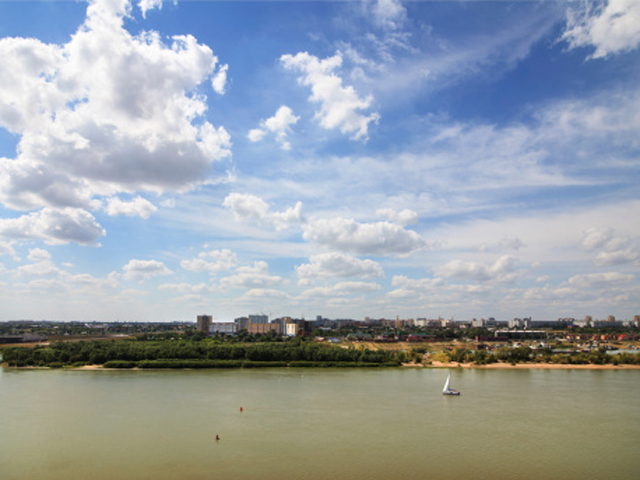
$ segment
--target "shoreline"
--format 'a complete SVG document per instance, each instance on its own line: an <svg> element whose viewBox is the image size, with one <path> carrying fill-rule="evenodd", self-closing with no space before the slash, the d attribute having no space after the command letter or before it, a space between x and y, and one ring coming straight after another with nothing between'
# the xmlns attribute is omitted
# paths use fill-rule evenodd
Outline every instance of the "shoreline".
<svg viewBox="0 0 640 480"><path fill-rule="evenodd" d="M542 363L519 363L515 364L505 363L496 363L481 365L470 363L449 362L447 363L434 361L429 365L425 365L421 368L455 368L478 369L548 369L565 370L569 369L586 370L640 370L640 365L622 364L618 365L610 364L564 364Z"/></svg>
<svg viewBox="0 0 640 480"><path fill-rule="evenodd" d="M502 363L497 363L482 365L470 363L449 362L447 363L434 361L430 364L426 364L407 363L403 364L399 367L387 367L390 368L413 368L436 369L469 369L492 370L504 370L513 369L517 370L538 369L563 370L640 370L640 365L623 364L619 365L607 364L563 364L541 363L520 363L516 364ZM127 369L113 368L105 368L101 365L86 365L79 367L69 367L55 368L55 370L94 371L120 371L143 370L136 368ZM32 366L18 367L10 367L5 364L0 364L0 368L23 370L41 370L52 369L49 367L36 367ZM295 367L271 367L274 368L297 368Z"/></svg>

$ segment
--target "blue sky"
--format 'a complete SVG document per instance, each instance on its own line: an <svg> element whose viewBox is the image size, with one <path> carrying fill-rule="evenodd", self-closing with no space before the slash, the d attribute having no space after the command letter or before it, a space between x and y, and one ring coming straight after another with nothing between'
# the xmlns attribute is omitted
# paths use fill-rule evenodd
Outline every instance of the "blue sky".
<svg viewBox="0 0 640 480"><path fill-rule="evenodd" d="M251 313L312 318L481 318L631 317L640 314L640 83L640 4L633 0L594 2L531 1L495 2L464 1L258 2L96 0L89 2L0 2L0 255L0 320L20 319L154 321L189 320L204 312L223 322Z"/></svg>

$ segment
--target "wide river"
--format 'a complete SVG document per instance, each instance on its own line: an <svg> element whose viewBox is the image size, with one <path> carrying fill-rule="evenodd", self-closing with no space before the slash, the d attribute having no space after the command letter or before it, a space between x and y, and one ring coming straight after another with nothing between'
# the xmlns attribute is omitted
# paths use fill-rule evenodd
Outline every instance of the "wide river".
<svg viewBox="0 0 640 480"><path fill-rule="evenodd" d="M1 479L309 479L640 479L640 370L452 370L452 386L463 393L458 397L446 397L440 394L449 369L280 369L177 371L84 371L0 369L0 475Z"/></svg>

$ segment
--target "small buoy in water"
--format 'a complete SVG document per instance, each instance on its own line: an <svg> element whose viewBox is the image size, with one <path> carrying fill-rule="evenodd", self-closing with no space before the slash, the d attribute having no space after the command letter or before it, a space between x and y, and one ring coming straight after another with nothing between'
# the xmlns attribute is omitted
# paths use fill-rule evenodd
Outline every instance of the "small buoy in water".
<svg viewBox="0 0 640 480"><path fill-rule="evenodd" d="M240 412L243 412L243 407L240 407Z"/></svg>
<svg viewBox="0 0 640 480"><path fill-rule="evenodd" d="M217 434L215 439L216 441L220 440L220 438Z"/></svg>

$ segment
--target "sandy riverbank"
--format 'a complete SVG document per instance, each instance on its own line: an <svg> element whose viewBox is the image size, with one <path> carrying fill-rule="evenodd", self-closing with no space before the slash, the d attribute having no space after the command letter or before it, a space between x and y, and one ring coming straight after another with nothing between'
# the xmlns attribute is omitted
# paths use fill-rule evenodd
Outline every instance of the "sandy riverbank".
<svg viewBox="0 0 640 480"><path fill-rule="evenodd" d="M522 363L518 364L498 363L483 365L478 365L471 363L465 363L451 362L447 363L435 361L427 365L412 363L405 363L401 367L441 369L448 368L481 369L489 370L496 369L555 369L566 370L570 369L579 370L640 370L640 365L619 365L607 364L603 365L591 364L560 364L538 363ZM66 368L74 370L86 371L105 370L111 370L118 371L123 369L109 368L105 368L101 365L84 365L86 366ZM27 370L47 369L50 367L36 367L32 366L18 367L7 367L6 364L0 364L0 367L5 367L14 369Z"/></svg>
<svg viewBox="0 0 640 480"><path fill-rule="evenodd" d="M464 368L487 369L569 369L592 370L626 370L624 369L640 370L640 365L620 365L606 364L602 365L594 364L563 364L541 363L520 363L516 364L502 363L495 363L484 365L478 365L471 363L448 362L448 363L434 361L429 365L424 365L423 368ZM421 366L415 364L411 366Z"/></svg>
<svg viewBox="0 0 640 480"><path fill-rule="evenodd" d="M431 368L460 368L491 369L569 369L592 370L640 370L640 365L619 365L607 364L603 365L589 364L560 364L538 363L522 363L518 364L498 363L483 365L478 365L471 363L464 363L452 362L446 363L433 361L430 365L414 364L403 364L404 367ZM105 369L100 365L87 365L76 369L80 370L96 370Z"/></svg>

